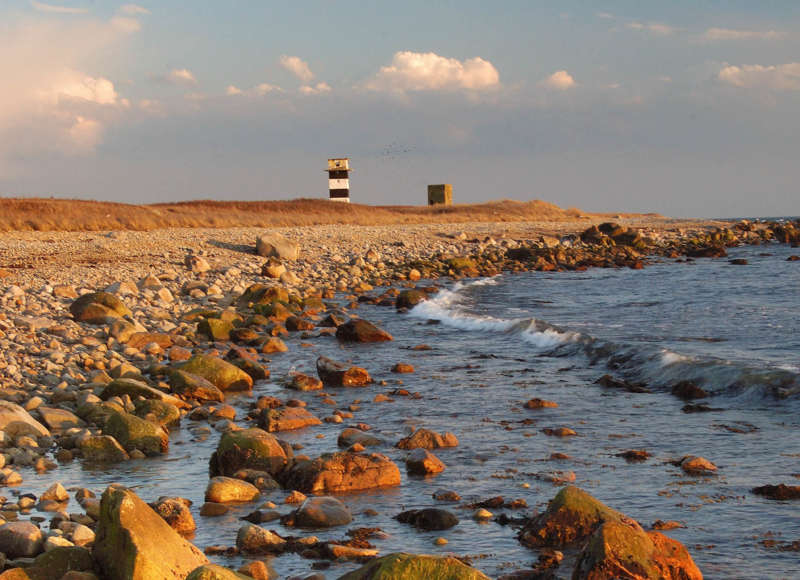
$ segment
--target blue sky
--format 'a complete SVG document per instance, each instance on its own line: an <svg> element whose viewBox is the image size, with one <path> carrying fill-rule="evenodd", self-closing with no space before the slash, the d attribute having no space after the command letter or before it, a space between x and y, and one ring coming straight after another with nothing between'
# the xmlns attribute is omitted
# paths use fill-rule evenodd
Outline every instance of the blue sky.
<svg viewBox="0 0 800 580"><path fill-rule="evenodd" d="M800 215L800 2L403 2L139 2L6 0L0 7L0 195L75 197L141 203L193 199L282 199L326 196L325 158L350 155L354 169L351 181L352 200L372 204L423 204L427 183L452 182L456 201L468 203L499 199L541 199L590 211L651 211L677 216Z"/></svg>

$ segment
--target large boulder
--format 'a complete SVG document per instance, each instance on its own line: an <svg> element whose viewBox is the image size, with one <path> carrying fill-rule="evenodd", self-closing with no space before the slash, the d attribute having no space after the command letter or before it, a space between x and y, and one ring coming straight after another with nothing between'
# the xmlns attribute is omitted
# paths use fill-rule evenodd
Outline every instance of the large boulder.
<svg viewBox="0 0 800 580"><path fill-rule="evenodd" d="M393 337L389 333L366 320L362 319L352 319L347 322L337 327L336 334L337 339L344 342L353 342L364 343L392 341Z"/></svg>
<svg viewBox="0 0 800 580"><path fill-rule="evenodd" d="M10 558L27 557L35 556L43 550L44 537L41 530L33 523L29 521L13 521L3 524L0 528L0 551Z"/></svg>
<svg viewBox="0 0 800 580"><path fill-rule="evenodd" d="M361 567L340 577L339 580L393 580L416 579L437 580L489 580L489 577L453 557L403 553L393 553L373 560Z"/></svg>
<svg viewBox="0 0 800 580"><path fill-rule="evenodd" d="M339 447L346 448L355 444L359 444L365 447L382 445L384 442L383 440L359 429L347 427L338 435L337 444Z"/></svg>
<svg viewBox="0 0 800 580"><path fill-rule="evenodd" d="M170 385L173 393L177 394L187 399L194 399L198 401L211 401L222 402L224 399L224 395L221 390L208 380L195 374L189 373L179 369L173 369L168 374Z"/></svg>
<svg viewBox="0 0 800 580"><path fill-rule="evenodd" d="M309 494L337 493L400 485L401 481L399 469L396 464L382 454L340 452L332 454L325 454L315 459L296 462L283 476L283 486Z"/></svg>
<svg viewBox="0 0 800 580"><path fill-rule="evenodd" d="M73 318L77 321L98 325L111 323L120 318L132 315L131 311L115 295L105 292L96 292L83 295L74 301L69 308Z"/></svg>
<svg viewBox="0 0 800 580"><path fill-rule="evenodd" d="M256 252L259 256L268 257L276 257L285 260L295 260L299 259L300 247L298 243L288 239L277 233L270 233L259 236L256 240Z"/></svg>
<svg viewBox="0 0 800 580"><path fill-rule="evenodd" d="M266 431L256 428L251 428L238 431L233 431L223 434L216 450L212 455L209 469L212 476L221 475L232 476L241 469L247 469L264 471L274 476L282 472L290 460L286 450L291 448L282 446L278 439Z"/></svg>
<svg viewBox="0 0 800 580"><path fill-rule="evenodd" d="M245 481L234 478L221 476L217 476L210 479L205 494L205 501L210 502L224 504L224 503L247 502L254 500L260 495L259 489L252 484Z"/></svg>
<svg viewBox="0 0 800 580"><path fill-rule="evenodd" d="M186 580L252 580L252 578L215 564L207 564L194 569L186 578Z"/></svg>
<svg viewBox="0 0 800 580"><path fill-rule="evenodd" d="M28 435L33 437L48 436L51 434L46 427L37 421L22 407L14 403L0 399L0 430L4 431L9 437L16 437L22 435Z"/></svg>
<svg viewBox="0 0 800 580"><path fill-rule="evenodd" d="M400 523L407 523L423 530L443 530L451 528L459 523L458 518L451 512L447 510L439 508L426 508L422 509L415 509L402 512L395 517Z"/></svg>
<svg viewBox="0 0 800 580"><path fill-rule="evenodd" d="M183 401L175 397L149 386L143 381L131 378L117 378L106 385L99 395L102 400L107 400L115 396L129 395L134 400L138 397L163 401L173 405L178 408L187 408L190 406Z"/></svg>
<svg viewBox="0 0 800 580"><path fill-rule="evenodd" d="M83 459L88 462L110 463L123 461L129 459L128 454L115 438L109 435L91 435L80 440L79 446Z"/></svg>
<svg viewBox="0 0 800 580"><path fill-rule="evenodd" d="M269 432L283 431L300 429L305 427L319 425L322 423L320 419L312 414L304 408L300 407L283 407L275 409L264 409L261 414L259 421L262 428Z"/></svg>
<svg viewBox="0 0 800 580"><path fill-rule="evenodd" d="M102 496L101 511L93 553L94 558L106 577L121 580L148 580L156 578L166 580L183 580L192 570L209 562L200 550L180 536L154 511L131 490L118 487L109 487Z"/></svg>
<svg viewBox="0 0 800 580"><path fill-rule="evenodd" d="M520 532L519 538L522 543L531 546L545 546L558 547L584 540L590 536L606 521L621 521L627 518L621 513L608 507L581 489L573 486L568 486L561 489L549 503L547 510L527 522Z"/></svg>
<svg viewBox="0 0 800 580"><path fill-rule="evenodd" d="M318 374L324 385L329 386L342 386L346 387L353 386L365 386L371 383L372 379L367 371L360 367L346 365L321 355L317 360L316 365Z"/></svg>
<svg viewBox="0 0 800 580"><path fill-rule="evenodd" d="M42 406L35 409L44 424L54 433L61 433L73 427L81 427L85 426L85 422L69 410L49 407Z"/></svg>
<svg viewBox="0 0 800 580"><path fill-rule="evenodd" d="M301 527L331 527L349 524L352 520L352 516L348 507L341 501L333 497L325 496L307 498L293 514L294 525Z"/></svg>
<svg viewBox="0 0 800 580"><path fill-rule="evenodd" d="M681 543L658 532L646 532L634 521L612 521L603 523L591 537L581 553L572 577L576 580L599 580L607 578L630 578L654 580L702 580L703 576L686 549Z"/></svg>
<svg viewBox="0 0 800 580"><path fill-rule="evenodd" d="M95 569L95 564L90 551L84 547L74 546L60 546L51 549L41 554L34 560L33 565L25 569L26 572L31 579L61 579L70 571L94 573Z"/></svg>
<svg viewBox="0 0 800 580"><path fill-rule="evenodd" d="M196 528L195 522L190 509L191 501L187 499L179 497L160 497L157 501L149 504L152 509L170 525L170 527L183 536L187 536L193 534Z"/></svg>
<svg viewBox="0 0 800 580"><path fill-rule="evenodd" d="M416 289L407 289L400 292L396 299L396 309L407 308L411 308L428 299L428 295L423 291Z"/></svg>
<svg viewBox="0 0 800 580"><path fill-rule="evenodd" d="M104 434L114 437L127 452L138 450L147 455L156 455L167 452L168 446L168 434L161 426L126 412L114 412L109 416L103 429Z"/></svg>
<svg viewBox="0 0 800 580"><path fill-rule="evenodd" d="M210 355L198 355L190 359L178 367L182 371L196 375L206 379L222 391L244 391L252 389L253 379L245 372L234 365L218 357Z"/></svg>
<svg viewBox="0 0 800 580"><path fill-rule="evenodd" d="M409 450L420 448L431 450L432 449L451 447L456 447L459 443L455 435L449 432L442 434L437 433L428 429L420 428L410 435L400 440L396 445L397 448Z"/></svg>

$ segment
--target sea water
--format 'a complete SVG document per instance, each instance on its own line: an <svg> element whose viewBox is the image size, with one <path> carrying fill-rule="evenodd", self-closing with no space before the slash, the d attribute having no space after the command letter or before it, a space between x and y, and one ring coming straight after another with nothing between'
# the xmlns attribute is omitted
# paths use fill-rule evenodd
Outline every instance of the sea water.
<svg viewBox="0 0 800 580"><path fill-rule="evenodd" d="M252 395L231 399L240 419L258 395L301 398L318 417L356 404L353 420L278 434L310 457L337 450L336 439L344 425L368 423L385 444L373 449L386 454L401 466L402 486L341 496L355 514L351 526L326 530L296 530L275 522L263 525L282 535L315 535L322 539L344 539L347 527L380 527L387 537L372 541L382 554L398 551L466 556L490 577L533 565L538 554L516 541L517 527L475 522L465 504L500 495L507 501L525 499L528 509L493 511L518 518L543 509L560 487L548 480L554 472L575 473L575 484L648 527L656 520L676 520L683 526L665 533L684 543L707 578L792 578L800 576L800 556L785 548L800 537L800 503L771 501L750 493L752 487L768 484L800 485L800 262L786 262L793 250L783 244L730 249L730 258L746 258L748 265L735 267L725 259L687 261L659 260L642 270L594 269L582 272L505 274L495 278L447 283L429 300L402 315L387 307L363 305L355 312L391 332L394 342L346 346L329 337L287 339L291 351L271 357L272 380L258 383ZM246 504L217 519L198 516L208 478L207 465L220 435L203 424L186 420L171 436L168 455L99 468L73 462L40 477L23 468L24 482L16 491L40 493L53 481L101 490L111 481L130 485L147 502L164 494L190 498L198 529L193 541L199 546L234 545L240 518L259 504ZM313 374L319 354L367 368L378 382L366 388L326 389L337 401L335 408L323 403L319 394L290 391L279 383L291 370ZM459 447L434 451L448 467L436 477L409 477L403 468L405 453L393 444L418 427L455 433ZM391 518L402 510L434 506L452 510L461 522L448 531L420 532ZM713 395L700 401L715 411L684 414L684 402L669 393L673 384L690 379ZM688 476L672 463L687 455L701 455L719 466L715 476ZM311 573L313 561L287 554L271 561L281 576ZM645 386L650 392L635 393L594 384L604 374ZM643 463L628 463L616 454L631 449L645 449L653 456ZM528 410L523 403L534 396L558 402L557 409ZM332 579L359 566L355 563L335 563L321 572ZM438 503L431 495L442 488L458 492L461 503ZM544 435L542 428L572 427L578 436L562 438ZM392 395L393 402L372 402L377 393L391 394L402 387L419 398ZM398 361L414 365L414 374L393 375L389 368ZM283 490L264 495L287 513ZM215 556L213 560L232 567L244 558ZM570 459L550 460L551 453L565 453ZM449 541L443 547L433 543L440 535ZM565 567L559 575L568 579L572 570Z"/></svg>

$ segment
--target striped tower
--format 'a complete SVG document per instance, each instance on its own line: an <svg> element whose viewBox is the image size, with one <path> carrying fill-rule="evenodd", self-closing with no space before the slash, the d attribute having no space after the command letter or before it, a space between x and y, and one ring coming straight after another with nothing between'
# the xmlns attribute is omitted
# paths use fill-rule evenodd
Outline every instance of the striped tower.
<svg viewBox="0 0 800 580"><path fill-rule="evenodd" d="M349 158L335 158L333 159L328 159L328 166L327 170L329 178L329 200L350 203L349 192L349 175L350 169L349 162Z"/></svg>

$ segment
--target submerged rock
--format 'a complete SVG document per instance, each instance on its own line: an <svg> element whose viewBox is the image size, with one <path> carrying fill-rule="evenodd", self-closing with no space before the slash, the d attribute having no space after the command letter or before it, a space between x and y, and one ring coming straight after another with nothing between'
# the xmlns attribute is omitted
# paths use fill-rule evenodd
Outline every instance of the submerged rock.
<svg viewBox="0 0 800 580"><path fill-rule="evenodd" d="M450 557L403 553L393 553L373 560L360 568L341 576L338 580L388 580L411 579L447 580L489 580L488 576L455 558Z"/></svg>
<svg viewBox="0 0 800 580"><path fill-rule="evenodd" d="M325 496L307 498L293 514L294 525L301 527L331 527L349 524L352 520L352 516L348 507L341 501L333 497Z"/></svg>
<svg viewBox="0 0 800 580"><path fill-rule="evenodd" d="M394 518L402 523L407 523L423 530L443 530L451 528L459 523L458 518L450 511L439 508L427 508L403 511Z"/></svg>
<svg viewBox="0 0 800 580"><path fill-rule="evenodd" d="M168 580L182 580L193 570L208 561L201 551L178 534L154 511L133 492L125 488L109 487L102 496L100 517L93 554L95 560L106 577L122 580L143 580L153 578Z"/></svg>
<svg viewBox="0 0 800 580"><path fill-rule="evenodd" d="M352 319L336 328L336 338L344 342L353 342L364 343L392 341L393 337L389 333L366 320L362 319Z"/></svg>
<svg viewBox="0 0 800 580"><path fill-rule="evenodd" d="M800 499L800 486L790 486L783 484L779 484L777 485L767 485L756 487L751 490L754 494L763 496L769 499L778 500L789 500Z"/></svg>
<svg viewBox="0 0 800 580"><path fill-rule="evenodd" d="M443 434L439 434L427 429L421 428L416 431L409 436L402 439L396 444L397 448L410 450L412 449L421 448L430 450L439 448L454 447L458 446L459 442L455 435L449 432Z"/></svg>
<svg viewBox="0 0 800 580"><path fill-rule="evenodd" d="M401 481L399 469L396 464L383 455L359 453L340 452L332 454L325 454L313 460L299 461L284 475L282 483L288 488L295 489L304 493L321 493L344 492L399 485Z"/></svg>

